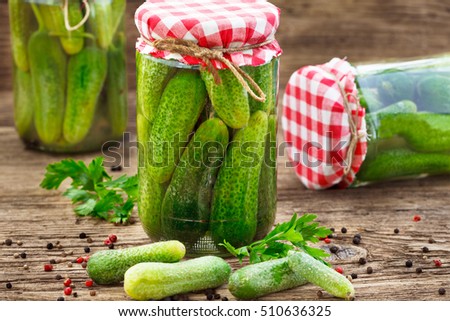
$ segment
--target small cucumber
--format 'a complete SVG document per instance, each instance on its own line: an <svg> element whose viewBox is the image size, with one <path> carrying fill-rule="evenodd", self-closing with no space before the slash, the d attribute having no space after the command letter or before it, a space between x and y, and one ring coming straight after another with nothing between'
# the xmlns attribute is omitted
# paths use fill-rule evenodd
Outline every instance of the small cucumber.
<svg viewBox="0 0 450 321"><path fill-rule="evenodd" d="M213 187L217 173L222 163L228 140L228 127L219 119L215 118L206 121L199 127L185 150L175 171L164 199L162 209L162 223L163 233L167 238L182 240L185 245L193 246L199 238L205 234L209 227L209 222Z"/></svg>
<svg viewBox="0 0 450 321"><path fill-rule="evenodd" d="M38 7L46 29L50 32L52 36L57 36L60 38L61 44L65 52L69 55L73 55L78 53L83 49L84 43L84 26L80 26L80 28L74 31L67 31L64 20L64 15L63 6L56 4L42 4ZM69 5L68 10L69 14L68 18L71 25L76 25L83 19L83 15L79 1L69 1Z"/></svg>
<svg viewBox="0 0 450 321"><path fill-rule="evenodd" d="M237 131L228 149L224 164L220 169L216 183L214 187L210 231L215 244L220 244L225 240L237 247L243 246L250 243L255 236L257 225L258 200L259 178L264 155L264 143L268 125L268 115L262 111L257 111L251 116L248 126Z"/></svg>
<svg viewBox="0 0 450 321"><path fill-rule="evenodd" d="M28 45L28 49L35 101L35 105L34 123L39 137L42 143L50 145L56 143L61 139L64 115L66 84L66 75L67 61L66 56L57 39L48 35L46 31L37 31L31 37Z"/></svg>
<svg viewBox="0 0 450 321"><path fill-rule="evenodd" d="M450 113L450 77L446 76L436 75L432 75L425 78L418 83L417 88L418 97L420 101L421 109L425 111L440 113Z"/></svg>
<svg viewBox="0 0 450 321"><path fill-rule="evenodd" d="M33 15L32 10L29 4L22 0L8 0L9 10L9 16L11 35L12 53L16 67L25 72L29 70L29 64L27 48L28 41L31 35L32 19Z"/></svg>
<svg viewBox="0 0 450 321"><path fill-rule="evenodd" d="M31 74L29 72L25 72L18 68L14 68L14 119L16 128L19 135L22 138L29 134L32 128L33 123L34 103L33 91Z"/></svg>
<svg viewBox="0 0 450 321"><path fill-rule="evenodd" d="M307 283L306 279L292 271L289 267L287 258L282 258L249 265L242 268L231 274L229 282L228 288L232 295L240 299L253 299L272 293L274 293L289 289L303 285Z"/></svg>
<svg viewBox="0 0 450 321"><path fill-rule="evenodd" d="M240 129L247 125L250 117L250 109L247 92L230 70L225 69L218 71L221 79L221 84L216 84L213 76L208 70L201 71L202 78L205 83L213 107L218 116L230 127L236 129Z"/></svg>
<svg viewBox="0 0 450 321"><path fill-rule="evenodd" d="M275 220L277 205L277 145L276 141L277 131L277 119L276 115L270 115L268 121L268 132L265 139L265 151L264 160L261 169L259 184L258 209L257 220L257 231L255 239L261 239L267 234L272 227Z"/></svg>
<svg viewBox="0 0 450 321"><path fill-rule="evenodd" d="M174 68L172 68L163 63L157 62L138 52L136 52L137 86L137 110L143 115L152 123L156 117L161 97L167 82L174 73Z"/></svg>
<svg viewBox="0 0 450 321"><path fill-rule="evenodd" d="M256 111L260 110L265 112L270 113L276 108L275 104L276 96L274 82L274 74L275 62L271 62L264 65L255 67L251 66L246 66L242 67L243 71L244 71L257 83L261 90L265 93L266 97L265 102L260 102L250 97L249 98L250 113L252 114Z"/></svg>
<svg viewBox="0 0 450 321"><path fill-rule="evenodd" d="M125 43L125 39L124 36L119 38L117 47L110 47L108 53L108 70L106 84L108 112L108 117L112 132L112 137L117 138L122 137L128 125L128 104L127 79L126 66Z"/></svg>
<svg viewBox="0 0 450 321"><path fill-rule="evenodd" d="M126 7L126 1L122 0L97 0L91 4L91 15L88 21L91 29L93 32L99 46L104 49L108 48L111 44L116 33L119 27L122 23Z"/></svg>
<svg viewBox="0 0 450 321"><path fill-rule="evenodd" d="M78 54L71 57L68 66L68 78L67 99L66 114L65 112L63 131L65 140L70 144L76 144L82 142L90 131L95 114L97 102L105 81L107 73L107 58L105 52L95 47L87 47Z"/></svg>
<svg viewBox="0 0 450 321"><path fill-rule="evenodd" d="M353 285L346 277L304 252L299 251L295 252L291 251L288 256L288 264L291 270L299 277L303 278L312 283L319 286L332 295L341 298L349 300L353 300L355 296L355 291Z"/></svg>
<svg viewBox="0 0 450 321"><path fill-rule="evenodd" d="M398 149L379 153L375 158L364 163L357 175L358 181L365 182L375 182L390 179L412 177L427 174L431 175L444 174L450 173L450 154L417 153L406 149Z"/></svg>
<svg viewBox="0 0 450 321"><path fill-rule="evenodd" d="M185 256L185 248L183 244L177 241L167 241L130 248L118 250L106 250L98 252L91 256L88 261L86 270L90 278L98 284L114 284L123 281L125 273L129 268L139 263L146 262L163 262L170 263L179 261Z"/></svg>
<svg viewBox="0 0 450 321"><path fill-rule="evenodd" d="M181 150L187 143L189 137L205 105L207 98L206 90L198 72L183 70L174 76L168 83L164 91L160 101L159 110L152 127L150 138L149 169L149 173L157 183L163 183L169 181L181 155Z"/></svg>
<svg viewBox="0 0 450 321"><path fill-rule="evenodd" d="M158 300L172 295L211 288L216 288L228 281L231 270L229 264L221 258L212 256L207 256L199 258L171 264L163 263L141 263L134 266L125 273L124 290L132 298L136 300Z"/></svg>

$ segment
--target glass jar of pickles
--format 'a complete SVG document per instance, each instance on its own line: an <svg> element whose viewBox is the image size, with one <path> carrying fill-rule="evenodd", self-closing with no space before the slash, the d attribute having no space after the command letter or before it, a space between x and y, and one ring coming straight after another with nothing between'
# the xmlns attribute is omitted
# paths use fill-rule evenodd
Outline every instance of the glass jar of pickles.
<svg viewBox="0 0 450 321"><path fill-rule="evenodd" d="M51 152L80 152L100 149L103 143L109 140L121 138L127 126L127 86L125 52L124 16L126 0L98 0L94 1L62 0L11 0L9 4L12 48L14 71L15 125L20 136L28 147Z"/></svg>
<svg viewBox="0 0 450 321"><path fill-rule="evenodd" d="M303 97L295 100L289 98L290 94L286 94L284 114L285 133L291 144L290 159L306 159L314 153L326 157L313 159L319 161L316 167L307 162L300 161L297 165L297 173L307 187L319 189L338 185L342 187L357 186L383 181L450 173L450 55L411 60L365 64L352 66L344 60L334 59L326 65L303 68L292 77L288 91L291 93L296 86L293 82L305 80L303 88L299 88L299 97L316 96L313 100L309 100L312 106L301 110L303 119L310 118L314 112L322 127L319 134L318 126L311 126L310 134L316 129L315 137L323 137L323 133L328 131L331 144L326 148L310 135L309 143L316 144L317 150L303 151L304 157L295 157L293 152L308 143L308 134L302 135L299 144L292 143L296 135L294 126L287 125L292 119L291 109L297 109L296 101L302 101ZM301 121L297 124L305 126L305 122ZM314 171L317 176L307 175ZM354 124L354 132L350 129ZM345 173L346 166L350 169Z"/></svg>
<svg viewBox="0 0 450 321"><path fill-rule="evenodd" d="M194 1L156 1L147 1L136 11L136 20L141 37L137 44L137 123L139 147L139 216L145 231L153 241L174 239L182 241L190 255L217 254L225 250L219 245L226 241L236 246L243 245L264 236L272 227L276 212L276 155L278 60L281 50L273 37L278 26L279 13L277 8L267 3L241 3L237 5L235 1L212 1L201 3ZM237 21L242 22L249 30L236 29L226 37L226 27ZM264 24L260 29L249 32L256 23ZM222 19L215 15L219 11Z"/></svg>

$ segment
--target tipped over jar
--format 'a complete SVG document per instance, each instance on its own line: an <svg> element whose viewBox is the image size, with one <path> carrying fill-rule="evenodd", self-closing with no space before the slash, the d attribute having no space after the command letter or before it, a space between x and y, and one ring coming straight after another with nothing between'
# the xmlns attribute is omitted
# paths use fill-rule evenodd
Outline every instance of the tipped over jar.
<svg viewBox="0 0 450 321"><path fill-rule="evenodd" d="M94 1L62 0L13 0L9 2L12 50L14 66L14 117L16 128L21 138L28 147L51 152L79 152L99 150L106 141L120 139L126 129L128 117L124 22L126 0L98 0Z"/></svg>
<svg viewBox="0 0 450 321"><path fill-rule="evenodd" d="M267 22L267 14L276 22L267 36L274 34L278 23L278 10L273 5L262 3L254 6L242 3L240 11L232 12L237 6L217 1L207 2L211 12L191 27L192 36L201 40L172 39L167 36L180 33L176 26L166 34L158 34L158 41L152 37L151 21L157 16L164 25L164 17L171 16L171 9L187 13L179 16L180 24L188 25L198 18L193 12L206 6L193 1L161 4L161 1L148 1L137 10L136 19L141 36L137 46L137 124L139 147L139 216L145 231L153 241L176 239L184 243L190 255L219 254L226 251L220 244L226 241L238 247L265 236L274 223L276 211L276 157L278 58L281 52L275 40L267 41L262 45L258 45L261 40L238 32L234 35L244 41L242 45L226 54L233 39L224 42L213 35L208 39L201 39L200 35L209 34L216 29L207 23L215 24L218 31L225 27L224 22L215 19L213 12L220 9L224 15L236 15L250 26L257 18ZM217 49L220 45L208 47L201 41L220 41L221 55ZM242 53L249 44L254 53ZM265 59L255 59L256 55L267 55ZM237 64L242 59L246 64Z"/></svg>
<svg viewBox="0 0 450 321"><path fill-rule="evenodd" d="M304 67L292 76L284 100L283 126L289 146L289 157L296 162L296 172L306 187L313 189L321 189L337 186L341 187L358 186L384 181L425 177L431 175L450 174L450 56L445 55L400 62L384 62L352 66L346 61L335 58L325 65ZM298 121L293 120L294 111L299 113ZM310 124L305 124L309 118Z"/></svg>

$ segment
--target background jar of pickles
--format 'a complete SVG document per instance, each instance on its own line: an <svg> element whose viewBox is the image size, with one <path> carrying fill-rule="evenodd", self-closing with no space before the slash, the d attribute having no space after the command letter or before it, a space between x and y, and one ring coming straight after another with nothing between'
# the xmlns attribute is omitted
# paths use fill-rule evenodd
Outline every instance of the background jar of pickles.
<svg viewBox="0 0 450 321"><path fill-rule="evenodd" d="M266 61L259 59L257 63L237 66L255 82L263 97L254 97L231 69L217 63L212 71L199 57L178 52L156 49L149 39L156 34L158 39L166 40L167 35L158 34L163 28L153 29L152 21L164 21L165 16L172 17L170 7L177 12L178 22L172 26L190 26L191 37L195 37L197 32L202 35L213 35L205 41L211 44L219 38L210 31L218 30L219 34L232 10L232 17L238 16L241 21L254 26L254 19L274 18L275 24L262 29L274 33L278 24L278 8L263 1L259 4L240 4L242 10L236 10L236 1L208 1L208 14L199 18L191 12L204 9L201 2L191 1L173 4L168 1L149 1L140 7L135 16L141 37L138 41L137 64L137 126L139 146L139 216L145 231L153 241L175 239L184 243L190 255L219 254L226 251L219 244L225 240L236 246L248 244L254 239L262 238L271 228L275 219L277 190L276 183L276 144L277 122L278 58L281 52L275 40L256 39L257 43L273 43L267 52L255 45L255 52L271 57ZM200 47L203 39L194 44L184 39L177 41L169 40L167 44L183 45L204 52L208 46ZM248 41L252 41L251 32L237 31L233 36ZM180 34L183 29L169 28L170 35ZM254 60L251 55L246 57L237 50L240 59ZM223 13L222 19L214 18L215 11ZM211 47L228 48L221 43ZM233 57L228 56L229 61L233 63ZM228 41L233 42L232 36Z"/></svg>
<svg viewBox="0 0 450 321"><path fill-rule="evenodd" d="M356 80L359 88L361 105L366 109L366 121L369 135L368 150L365 161L357 175L356 185L372 182L402 178L412 178L436 174L450 174L450 56L446 56L432 57L409 61L360 65L356 67L357 76Z"/></svg>
<svg viewBox="0 0 450 321"><path fill-rule="evenodd" d="M20 136L28 147L53 152L77 152L97 150L108 140L120 139L127 126L127 86L125 56L125 39L123 18L126 4L126 0L98 0L94 1L62 0L9 0L11 35L14 69L15 125Z"/></svg>

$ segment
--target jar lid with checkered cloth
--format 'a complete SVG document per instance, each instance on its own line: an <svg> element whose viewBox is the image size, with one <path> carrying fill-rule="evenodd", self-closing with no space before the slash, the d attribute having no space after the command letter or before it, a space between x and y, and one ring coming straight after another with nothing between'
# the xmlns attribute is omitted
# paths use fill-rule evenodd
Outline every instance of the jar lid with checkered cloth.
<svg viewBox="0 0 450 321"><path fill-rule="evenodd" d="M310 189L325 189L336 186L343 188L349 187L353 183L358 172L365 159L367 152L367 135L365 115L365 110L359 103L357 86L355 82L356 70L345 60L335 58L326 64L301 68L292 75L286 88L283 104L282 126L287 146L288 157L292 161L297 175L305 186Z"/></svg>

